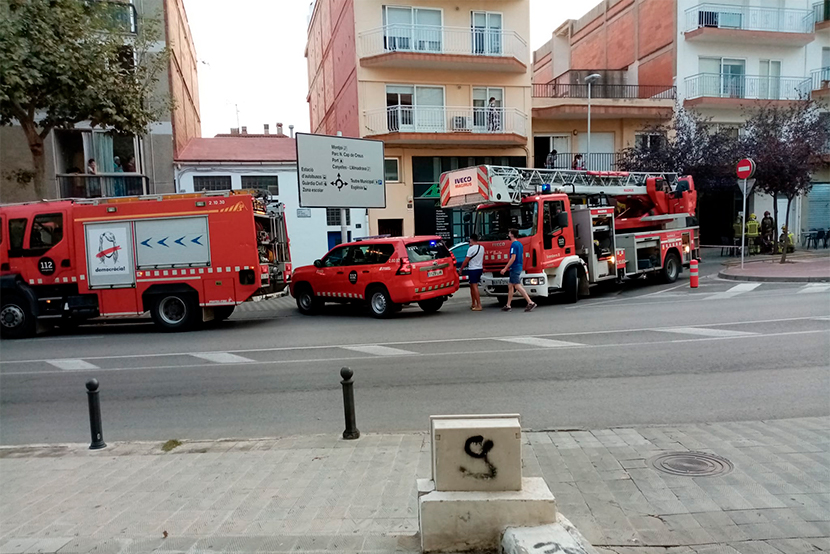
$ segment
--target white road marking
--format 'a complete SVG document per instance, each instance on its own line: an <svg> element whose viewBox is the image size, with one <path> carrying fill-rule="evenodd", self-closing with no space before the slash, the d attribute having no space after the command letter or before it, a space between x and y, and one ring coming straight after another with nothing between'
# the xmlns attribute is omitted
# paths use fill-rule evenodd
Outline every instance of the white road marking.
<svg viewBox="0 0 830 554"><path fill-rule="evenodd" d="M759 333L750 332L721 329L711 329L695 327L689 327L685 328L671 328L655 329L655 331L683 334L687 334L714 337L732 337L756 335Z"/></svg>
<svg viewBox="0 0 830 554"><path fill-rule="evenodd" d="M391 356L412 355L417 353L401 349L386 347L387 346L371 345L363 345L361 346L346 346L340 347L345 349L357 352L379 356Z"/></svg>
<svg viewBox="0 0 830 554"><path fill-rule="evenodd" d="M809 319L811 319L821 321L830 321L830 316L818 316L820 317L815 317Z"/></svg>
<svg viewBox="0 0 830 554"><path fill-rule="evenodd" d="M535 347L552 348L582 346L583 344L535 337L511 337L509 338L496 339L505 342L527 345Z"/></svg>
<svg viewBox="0 0 830 554"><path fill-rule="evenodd" d="M239 363L248 363L256 361L254 360L226 352L204 352L200 353L192 353L189 355L212 362L224 364Z"/></svg>
<svg viewBox="0 0 830 554"><path fill-rule="evenodd" d="M707 300L720 300L734 297L744 293L749 292L759 287L763 283L742 283L731 288L724 292L716 293L704 299Z"/></svg>
<svg viewBox="0 0 830 554"><path fill-rule="evenodd" d="M46 360L49 364L60 369L69 371L82 370L100 369L99 367L81 359L58 359L56 360Z"/></svg>
<svg viewBox="0 0 830 554"><path fill-rule="evenodd" d="M801 294L818 293L830 291L830 284L822 283L811 283L804 286L796 292L797 294Z"/></svg>

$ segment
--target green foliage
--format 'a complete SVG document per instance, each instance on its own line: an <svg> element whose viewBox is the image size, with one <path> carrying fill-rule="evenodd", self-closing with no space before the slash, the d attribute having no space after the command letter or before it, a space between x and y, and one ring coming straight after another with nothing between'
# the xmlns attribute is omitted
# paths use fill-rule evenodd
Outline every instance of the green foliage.
<svg viewBox="0 0 830 554"><path fill-rule="evenodd" d="M161 446L161 450L164 452L169 452L178 447L182 445L182 442L176 439L170 439Z"/></svg>

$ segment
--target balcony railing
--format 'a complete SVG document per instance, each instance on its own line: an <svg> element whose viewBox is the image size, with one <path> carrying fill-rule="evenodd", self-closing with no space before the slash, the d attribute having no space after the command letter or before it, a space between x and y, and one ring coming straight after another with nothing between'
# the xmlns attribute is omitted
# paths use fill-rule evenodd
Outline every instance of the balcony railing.
<svg viewBox="0 0 830 554"><path fill-rule="evenodd" d="M593 84L591 88L591 98L618 99L667 99L672 100L676 98L676 88L670 85L633 85L611 84ZM550 83L548 84L533 84L532 95L536 98L588 98L588 84L570 84Z"/></svg>
<svg viewBox="0 0 830 554"><path fill-rule="evenodd" d="M814 10L767 8L751 6L725 5L704 3L686 10L685 32L689 32L701 28L716 28L742 30L796 33L812 33L814 26Z"/></svg>
<svg viewBox="0 0 830 554"><path fill-rule="evenodd" d="M615 171L619 169L619 165L622 153L591 153L589 157L586 152L580 152L568 153L556 152L554 169L573 169L573 162L576 155L581 153L585 169L593 171Z"/></svg>
<svg viewBox="0 0 830 554"><path fill-rule="evenodd" d="M148 178L142 174L132 173L123 173L85 174L78 173L74 174L57 174L60 198L90 198L133 196L147 194L147 188Z"/></svg>
<svg viewBox="0 0 830 554"><path fill-rule="evenodd" d="M514 108L460 107L403 106L397 105L384 108L366 111L365 116L368 135L380 135L390 133L454 133L515 134L527 137L528 118L526 114Z"/></svg>
<svg viewBox="0 0 830 554"><path fill-rule="evenodd" d="M706 97L769 100L800 100L810 98L811 79L802 77L777 77L706 73L702 73L685 78L685 90L687 99Z"/></svg>
<svg viewBox="0 0 830 554"><path fill-rule="evenodd" d="M815 22L818 23L828 21L830 21L830 0L822 0L824 1L817 2L813 4L813 17Z"/></svg>
<svg viewBox="0 0 830 554"><path fill-rule="evenodd" d="M816 91L830 88L830 67L822 67L822 68L811 71L811 80L812 86L811 90Z"/></svg>
<svg viewBox="0 0 830 554"><path fill-rule="evenodd" d="M412 52L430 54L442 54L505 57L514 57L526 65L528 57L528 44L517 32L498 29L473 28L419 25L390 24L383 27L360 33L361 57L374 56L394 52Z"/></svg>

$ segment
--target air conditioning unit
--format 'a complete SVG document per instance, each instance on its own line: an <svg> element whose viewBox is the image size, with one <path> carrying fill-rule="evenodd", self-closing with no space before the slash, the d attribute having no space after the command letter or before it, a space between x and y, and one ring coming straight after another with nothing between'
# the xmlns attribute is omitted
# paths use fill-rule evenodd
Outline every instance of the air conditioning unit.
<svg viewBox="0 0 830 554"><path fill-rule="evenodd" d="M471 118L464 116L454 116L452 119L452 130L456 132L471 132L472 130Z"/></svg>

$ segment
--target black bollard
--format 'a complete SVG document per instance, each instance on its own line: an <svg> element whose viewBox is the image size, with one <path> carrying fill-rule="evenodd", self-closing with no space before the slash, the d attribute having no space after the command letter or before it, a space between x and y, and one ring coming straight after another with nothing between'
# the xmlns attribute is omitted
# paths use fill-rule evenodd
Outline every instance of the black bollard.
<svg viewBox="0 0 830 554"><path fill-rule="evenodd" d="M345 421L346 428L343 433L343 438L347 440L353 440L360 438L360 433L356 426L356 422L354 398L354 392L353 388L354 382L352 378L354 373L349 367L344 367L340 370L340 374L343 379L341 383L343 390Z"/></svg>
<svg viewBox="0 0 830 554"><path fill-rule="evenodd" d="M89 449L101 449L107 446L103 439L99 393L98 391L99 383L97 379L93 378L86 382L86 386L88 393L89 414L91 435L91 443Z"/></svg>

